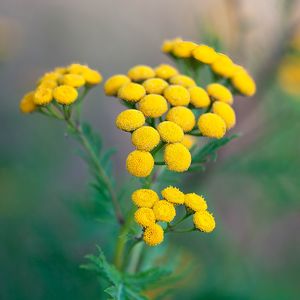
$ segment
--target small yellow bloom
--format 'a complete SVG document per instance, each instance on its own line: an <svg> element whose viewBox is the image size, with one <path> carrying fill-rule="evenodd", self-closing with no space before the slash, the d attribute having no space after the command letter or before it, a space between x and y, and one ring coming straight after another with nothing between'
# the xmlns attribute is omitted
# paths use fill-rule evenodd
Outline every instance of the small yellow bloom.
<svg viewBox="0 0 300 300"><path fill-rule="evenodd" d="M183 140L181 142L186 148L190 150L195 143L196 139L194 136L186 135L184 135Z"/></svg>
<svg viewBox="0 0 300 300"><path fill-rule="evenodd" d="M193 112L189 109L185 107L181 106L176 106L178 107L174 107L169 110L166 116L166 119L175 123L180 126L183 130L185 132L191 131L195 125L196 121Z"/></svg>
<svg viewBox="0 0 300 300"><path fill-rule="evenodd" d="M202 196L198 195L195 193L189 193L185 195L185 197L184 202L185 206L192 210L196 212L199 211L203 211L207 209L207 204L205 200Z"/></svg>
<svg viewBox="0 0 300 300"><path fill-rule="evenodd" d="M157 129L161 138L164 142L171 143L181 142L183 138L184 134L182 128L178 125L175 123L171 121L163 121L165 122L161 122L157 127Z"/></svg>
<svg viewBox="0 0 300 300"><path fill-rule="evenodd" d="M147 227L155 224L155 216L153 210L150 208L143 207L138 209L137 209L134 215L134 218L136 222L140 225L144 227Z"/></svg>
<svg viewBox="0 0 300 300"><path fill-rule="evenodd" d="M203 232L209 233L213 231L216 225L215 222L215 220L212 214L207 211L199 211L195 213L193 217L193 221L196 228Z"/></svg>
<svg viewBox="0 0 300 300"><path fill-rule="evenodd" d="M156 192L150 189L139 189L132 193L132 200L136 206L137 205L139 207L143 207L152 208L155 202L160 200Z"/></svg>
<svg viewBox="0 0 300 300"><path fill-rule="evenodd" d="M156 147L160 141L160 136L157 130L152 127L148 126L142 126L134 131L131 136L132 144L139 150L150 151Z"/></svg>
<svg viewBox="0 0 300 300"><path fill-rule="evenodd" d="M55 73L58 73L62 75L66 73L67 72L67 68L63 67L56 67L54 70Z"/></svg>
<svg viewBox="0 0 300 300"><path fill-rule="evenodd" d="M168 105L166 100L163 96L154 94L149 94L142 98L142 99L139 103L138 107L140 111L142 111L145 116L148 117L156 118L162 116L168 109Z"/></svg>
<svg viewBox="0 0 300 300"><path fill-rule="evenodd" d="M126 165L128 172L132 175L138 177L146 177L152 172L154 165L154 160L152 156L149 152L137 150L134 150L127 156Z"/></svg>
<svg viewBox="0 0 300 300"><path fill-rule="evenodd" d="M88 68L87 69L83 71L80 75L84 78L86 84L89 85L96 85L100 83L101 83L102 79L103 79L101 74L98 71Z"/></svg>
<svg viewBox="0 0 300 300"><path fill-rule="evenodd" d="M172 106L185 106L189 104L190 100L190 95L188 91L185 87L178 85L171 85L164 90L164 96L167 100Z"/></svg>
<svg viewBox="0 0 300 300"><path fill-rule="evenodd" d="M185 75L176 75L172 77L171 76L170 81L169 79L170 83L176 85L180 85L186 88L190 88L191 87L196 86L196 84L194 80L190 77Z"/></svg>
<svg viewBox="0 0 300 300"><path fill-rule="evenodd" d="M145 89L148 94L162 94L165 89L166 88L168 87L168 83L164 80L160 78L151 78L144 81L143 85Z"/></svg>
<svg viewBox="0 0 300 300"><path fill-rule="evenodd" d="M172 51L173 55L180 58L188 58L192 56L193 49L194 50L197 46L197 44L193 42L189 41L179 41L174 44Z"/></svg>
<svg viewBox="0 0 300 300"><path fill-rule="evenodd" d="M173 204L165 200L161 200L154 203L153 210L154 214L157 221L170 222L174 219L176 215L176 211Z"/></svg>
<svg viewBox="0 0 300 300"><path fill-rule="evenodd" d="M194 58L202 63L209 64L213 63L217 57L217 54L213 48L203 44L198 46L193 50L193 54L192 52Z"/></svg>
<svg viewBox="0 0 300 300"><path fill-rule="evenodd" d="M211 83L213 84L209 84L206 88L208 93L214 100L220 101L230 104L234 103L233 102L233 98L232 94L229 89L221 84L217 83Z"/></svg>
<svg viewBox="0 0 300 300"><path fill-rule="evenodd" d="M246 70L241 67L237 69L237 70L233 75L231 78L231 82L235 89L237 90L242 94L246 96L252 96L255 94L256 90L256 85L254 80L253 79Z"/></svg>
<svg viewBox="0 0 300 300"><path fill-rule="evenodd" d="M57 87L53 90L53 96L59 104L69 105L75 102L78 97L78 93L76 89L70 86L66 85L62 85Z"/></svg>
<svg viewBox="0 0 300 300"><path fill-rule="evenodd" d="M116 119L116 125L119 129L130 132L139 128L144 125L145 121L145 117L144 117L143 113L135 109L127 109L119 114Z"/></svg>
<svg viewBox="0 0 300 300"><path fill-rule="evenodd" d="M126 84L121 86L118 92L118 97L126 101L131 102L137 102L142 98L143 98L146 93L145 89L142 85L135 83L129 82L131 83Z"/></svg>
<svg viewBox="0 0 300 300"><path fill-rule="evenodd" d="M76 74L67 74L62 77L62 83L66 85L72 86L73 87L78 88L84 85L85 84L85 80L82 75Z"/></svg>
<svg viewBox="0 0 300 300"><path fill-rule="evenodd" d="M150 246L155 246L163 242L164 238L164 233L163 229L160 225L156 224L153 224L145 229L143 236L143 239L146 244Z"/></svg>
<svg viewBox="0 0 300 300"><path fill-rule="evenodd" d="M169 40L165 40L162 45L162 49L161 47L162 52L166 53L170 53L173 49L174 45L178 42L182 41L182 39L180 38L174 38L176 39Z"/></svg>
<svg viewBox="0 0 300 300"><path fill-rule="evenodd" d="M162 79L167 80L174 76L178 74L178 70L174 67L170 65L166 64L162 64L155 68L156 76L157 77Z"/></svg>
<svg viewBox="0 0 300 300"><path fill-rule="evenodd" d="M74 63L70 65L66 68L67 72L71 73L72 74L81 74L87 70L89 69L87 65L83 65L78 63Z"/></svg>
<svg viewBox="0 0 300 300"><path fill-rule="evenodd" d="M128 72L128 76L131 80L139 82L147 79L155 77L155 73L153 69L149 66L145 65L139 65L132 67Z"/></svg>
<svg viewBox="0 0 300 300"><path fill-rule="evenodd" d="M218 101L216 101L215 103L214 101L212 108L212 112L220 116L224 121L226 125L227 130L228 130L234 127L236 122L236 118L235 113L232 107L226 103Z"/></svg>
<svg viewBox="0 0 300 300"><path fill-rule="evenodd" d="M36 106L34 102L34 91L32 91L24 95L20 102L20 109L22 113L26 113L25 114L34 112L36 108Z"/></svg>
<svg viewBox="0 0 300 300"><path fill-rule="evenodd" d="M198 121L198 125L199 129L203 136L220 139L221 138L225 135L226 131L226 125L223 119L218 115L214 113L205 113L200 116Z"/></svg>
<svg viewBox="0 0 300 300"><path fill-rule="evenodd" d="M53 80L44 80L40 81L40 82L38 86L39 89L40 87L53 89L57 87L57 81Z"/></svg>
<svg viewBox="0 0 300 300"><path fill-rule="evenodd" d="M115 96L117 95L120 88L124 85L129 83L130 81L130 79L125 75L121 74L117 74L117 75L112 76L105 81L104 88L105 94L109 96Z"/></svg>
<svg viewBox="0 0 300 300"><path fill-rule="evenodd" d="M227 78L232 76L234 71L234 64L230 58L226 55L218 52L217 57L211 65L211 69L214 70L212 71L219 75Z"/></svg>
<svg viewBox="0 0 300 300"><path fill-rule="evenodd" d="M34 103L37 105L45 105L49 104L52 100L53 98L53 94L52 89L48 88L40 87L35 91L34 96Z"/></svg>
<svg viewBox="0 0 300 300"><path fill-rule="evenodd" d="M183 204L184 202L185 197L184 193L180 191L177 187L169 186L161 191L163 198L170 202L174 204Z"/></svg>
<svg viewBox="0 0 300 300"><path fill-rule="evenodd" d="M61 76L61 74L56 72L48 72L44 74L38 81L39 83L43 81L49 81L47 80L57 81Z"/></svg>
<svg viewBox="0 0 300 300"><path fill-rule="evenodd" d="M166 145L164 153L164 160L169 170L177 172L182 172L186 171L190 167L191 161L191 155L189 151L185 146L180 143L173 143L175 144L170 144Z"/></svg>
<svg viewBox="0 0 300 300"><path fill-rule="evenodd" d="M210 100L209 96L205 89L204 89L200 87L197 86L189 88L190 98L190 103L194 105L194 107L199 108L205 108L209 106L211 101Z"/></svg>

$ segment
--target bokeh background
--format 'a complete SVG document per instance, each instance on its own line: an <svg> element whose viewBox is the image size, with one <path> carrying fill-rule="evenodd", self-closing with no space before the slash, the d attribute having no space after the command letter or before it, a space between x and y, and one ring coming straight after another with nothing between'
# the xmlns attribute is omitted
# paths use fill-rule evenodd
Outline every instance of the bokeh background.
<svg viewBox="0 0 300 300"><path fill-rule="evenodd" d="M187 0L154 0L150 1L128 0L90 0L82 1L62 0L2 0L0 4L0 88L1 92L0 131L0 299L18 300L31 299L102 299L102 289L94 275L77 267L83 263L85 254L95 252L95 244L105 246L109 238L102 230L105 225L97 221L97 215L91 213L88 187L88 174L85 166L76 155L76 144L66 136L63 124L38 115L23 116L19 112L18 103L23 94L32 88L37 78L44 72L56 66L77 62L86 63L102 72L104 77L125 72L134 64L156 65L169 60L159 51L163 39L178 37L199 41L218 42L222 50L232 55L235 60L248 68L257 80L258 94L251 99L237 99L238 124L234 131L243 135L222 149L217 161L208 165L206 173L198 173L182 184L188 190L192 188L205 194L217 220L217 230L211 235L173 236L173 243L187 252L198 265L197 276L175 291L173 299L280 299L295 300L300 298L300 198L300 28L297 24L300 14L299 1ZM128 137L114 128L114 118L123 107L113 99L104 97L102 86L92 90L83 114L102 135L106 147L115 147L119 150L114 157L114 166L120 184L126 180L124 160L131 147Z"/></svg>

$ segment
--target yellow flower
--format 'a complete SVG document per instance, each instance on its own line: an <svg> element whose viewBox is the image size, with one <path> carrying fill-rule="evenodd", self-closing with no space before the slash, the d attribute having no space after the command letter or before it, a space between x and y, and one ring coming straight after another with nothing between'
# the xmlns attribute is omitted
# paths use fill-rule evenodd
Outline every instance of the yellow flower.
<svg viewBox="0 0 300 300"><path fill-rule="evenodd" d="M213 84L209 84L206 89L207 89L208 94L215 100L224 102L230 104L234 103L233 102L233 98L232 94L229 89L221 84L217 83L211 83Z"/></svg>
<svg viewBox="0 0 300 300"><path fill-rule="evenodd" d="M195 213L193 217L193 221L196 228L203 232L209 233L213 231L216 225L215 222L215 220L212 214L207 211L199 211Z"/></svg>
<svg viewBox="0 0 300 300"><path fill-rule="evenodd" d="M155 77L155 73L153 69L150 67L146 65L139 65L132 67L128 72L128 76L131 80L136 81L142 81L151 78Z"/></svg>
<svg viewBox="0 0 300 300"><path fill-rule="evenodd" d="M88 68L87 69L83 71L80 75L84 78L86 84L89 85L96 85L102 82L102 76L98 71Z"/></svg>
<svg viewBox="0 0 300 300"><path fill-rule="evenodd" d="M57 81L53 80L44 80L40 81L40 82L38 86L39 89L40 87L53 89L57 87Z"/></svg>
<svg viewBox="0 0 300 300"><path fill-rule="evenodd" d="M135 109L127 109L119 114L116 119L116 125L119 129L130 132L131 131L135 130L140 127L144 125L145 121L145 117L144 117L143 113Z"/></svg>
<svg viewBox="0 0 300 300"><path fill-rule="evenodd" d="M66 73L67 72L67 68L63 67L56 67L54 70L55 73L58 73L62 75Z"/></svg>
<svg viewBox="0 0 300 300"><path fill-rule="evenodd" d="M27 113L31 113L35 111L36 107L35 103L34 102L34 91L32 91L24 95L20 102L20 108L21 112L26 114Z"/></svg>
<svg viewBox="0 0 300 300"><path fill-rule="evenodd" d="M190 167L191 161L191 155L189 151L185 146L180 143L173 143L175 144L170 144L166 145L164 153L164 160L169 170L177 172L182 172L186 171Z"/></svg>
<svg viewBox="0 0 300 300"><path fill-rule="evenodd" d="M52 101L53 97L52 89L48 88L40 87L34 92L34 99L33 99L35 104L38 105L46 105L50 103Z"/></svg>
<svg viewBox="0 0 300 300"><path fill-rule="evenodd" d="M71 73L72 74L81 74L85 71L89 69L87 65L83 65L78 63L74 63L70 65L66 68L67 72Z"/></svg>
<svg viewBox="0 0 300 300"><path fill-rule="evenodd" d="M151 172L154 166L154 160L152 156L149 152L137 150L134 150L127 156L126 165L128 172L132 175L138 177L147 177Z"/></svg>
<svg viewBox="0 0 300 300"><path fill-rule="evenodd" d="M184 106L189 104L190 100L190 95L188 91L185 87L178 85L171 85L165 89L164 92L164 96L172 106Z"/></svg>
<svg viewBox="0 0 300 300"><path fill-rule="evenodd" d="M59 104L69 105L76 101L76 100L78 97L78 93L76 89L70 86L64 85L63 85L56 87L53 91L53 96Z"/></svg>
<svg viewBox="0 0 300 300"><path fill-rule="evenodd" d="M138 102L146 93L145 89L142 85L135 83L129 82L131 83L126 84L121 86L118 92L118 97L126 101L133 102Z"/></svg>
<svg viewBox="0 0 300 300"><path fill-rule="evenodd" d="M193 50L193 54L192 52L194 58L202 63L209 64L213 63L217 57L217 54L213 48L203 44L198 46Z"/></svg>
<svg viewBox="0 0 300 300"><path fill-rule="evenodd" d="M166 53L170 53L172 51L175 44L176 43L182 41L182 39L180 38L174 38L176 39L169 40L165 40L162 45L162 49L161 47L162 52Z"/></svg>
<svg viewBox="0 0 300 300"><path fill-rule="evenodd" d="M199 108L205 108L209 106L211 101L210 100L209 96L205 90L206 89L204 89L200 87L197 86L189 88L190 98L190 103L194 105L194 107Z"/></svg>
<svg viewBox="0 0 300 300"><path fill-rule="evenodd" d="M193 145L194 145L196 140L195 137L188 135L184 135L183 140L181 142L187 149L191 149Z"/></svg>
<svg viewBox="0 0 300 300"><path fill-rule="evenodd" d="M157 130L152 127L148 126L142 126L134 131L131 136L132 144L139 150L150 151L156 147L160 141L160 136Z"/></svg>
<svg viewBox="0 0 300 300"><path fill-rule="evenodd" d="M147 227L155 224L155 216L153 210L150 208L143 207L138 209L137 209L134 215L134 218L136 222L140 225L144 227Z"/></svg>
<svg viewBox="0 0 300 300"><path fill-rule="evenodd" d="M183 130L185 132L191 131L195 125L196 121L195 122L195 117L193 113L190 109L187 108L182 106L177 106L179 107L174 107L169 110L166 116L166 119L175 123L180 126Z"/></svg>
<svg viewBox="0 0 300 300"><path fill-rule="evenodd" d="M162 140L168 143L172 143L181 142L183 138L184 134L182 129L180 126L173 122L169 121L163 121L165 122L161 122L157 127L157 129Z"/></svg>
<svg viewBox="0 0 300 300"><path fill-rule="evenodd" d="M85 84L85 80L82 75L76 74L67 74L63 76L62 81L63 84L71 86L77 88L83 86Z"/></svg>
<svg viewBox="0 0 300 300"><path fill-rule="evenodd" d="M219 115L212 113L205 113L200 116L198 121L198 125L199 129L203 136L220 139L221 138L225 135L226 131L226 125L224 121Z"/></svg>
<svg viewBox="0 0 300 300"><path fill-rule="evenodd" d="M170 65L166 64L162 64L155 68L156 76L156 77L161 78L165 80L167 80L174 76L178 74L178 70L174 67Z"/></svg>
<svg viewBox="0 0 300 300"><path fill-rule="evenodd" d="M194 80L190 77L185 75L176 75L172 77L171 76L170 80L169 80L171 84L177 85L181 85L185 87L185 88L189 88L195 86L196 86L196 84Z"/></svg>
<svg viewBox="0 0 300 300"><path fill-rule="evenodd" d="M207 209L207 204L205 200L202 196L198 195L195 193L189 193L185 195L185 197L184 202L185 206L192 210L196 212L199 211L203 211Z"/></svg>
<svg viewBox="0 0 300 300"><path fill-rule="evenodd" d="M217 57L211 65L211 69L217 74L224 77L230 77L233 75L234 69L234 64L230 58L226 55L218 52Z"/></svg>
<svg viewBox="0 0 300 300"><path fill-rule="evenodd" d="M162 94L165 88L168 87L168 83L164 80L160 78L151 78L144 81L143 85L147 93L152 94Z"/></svg>
<svg viewBox="0 0 300 300"><path fill-rule="evenodd" d="M117 75L112 76L105 81L104 88L105 94L109 96L113 96L117 95L120 88L124 85L129 83L130 81L130 79L125 75L121 74L117 74Z"/></svg>
<svg viewBox="0 0 300 300"><path fill-rule="evenodd" d="M176 211L173 204L165 200L161 200L154 203L153 210L154 214L157 221L170 222L174 219L176 215Z"/></svg>
<svg viewBox="0 0 300 300"><path fill-rule="evenodd" d="M212 108L212 112L220 116L224 121L226 125L227 130L228 130L235 126L236 120L235 112L234 111L232 107L226 103L218 101L216 101L215 103L214 101Z"/></svg>
<svg viewBox="0 0 300 300"><path fill-rule="evenodd" d="M194 50L197 46L197 44L193 42L189 41L178 41L180 42L176 42L173 47L172 52L176 57L183 58L188 58L192 56L193 49Z"/></svg>
<svg viewBox="0 0 300 300"><path fill-rule="evenodd" d="M231 78L231 82L235 89L239 91L242 94L246 96L252 96L255 94L256 90L256 85L254 80L253 79L245 69L241 67L238 67Z"/></svg>
<svg viewBox="0 0 300 300"><path fill-rule="evenodd" d="M43 81L49 81L47 80L56 81L61 77L61 74L56 72L48 72L44 74L38 81L39 83Z"/></svg>
<svg viewBox="0 0 300 300"><path fill-rule="evenodd" d="M145 229L143 236L143 239L146 244L150 246L155 246L163 242L164 238L164 232L161 226L157 224L153 224Z"/></svg>
<svg viewBox="0 0 300 300"><path fill-rule="evenodd" d="M155 202L160 200L156 192L150 189L139 189L132 193L132 200L136 206L137 205L139 207L143 207L152 208Z"/></svg>
<svg viewBox="0 0 300 300"><path fill-rule="evenodd" d="M161 191L163 198L170 202L174 204L183 204L184 202L185 197L184 193L181 192L177 187L169 186Z"/></svg>
<svg viewBox="0 0 300 300"><path fill-rule="evenodd" d="M168 105L166 100L163 96L154 94L149 94L142 98L142 99L139 103L138 107L140 111L142 111L145 116L148 117L156 118L162 116L168 109Z"/></svg>

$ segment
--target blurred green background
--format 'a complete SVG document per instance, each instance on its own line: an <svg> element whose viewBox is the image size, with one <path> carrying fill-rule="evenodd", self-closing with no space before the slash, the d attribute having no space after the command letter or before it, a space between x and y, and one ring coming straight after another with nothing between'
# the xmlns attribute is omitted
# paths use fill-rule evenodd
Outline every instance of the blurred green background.
<svg viewBox="0 0 300 300"><path fill-rule="evenodd" d="M96 243L106 248L109 237L106 224L98 222L91 203L87 186L88 174L85 165L76 155L77 145L66 136L63 124L37 115L24 116L19 113L18 104L22 95L33 87L37 78L44 72L56 66L77 62L86 63L100 71L105 78L115 73L122 73L135 64L148 64L153 66L169 60L160 53L160 45L164 39L178 36L197 41L218 42L224 51L231 54L235 60L248 68L257 79L259 93L252 99L235 99L239 125L233 130L243 135L221 150L217 162L209 165L206 172L196 174L181 184L188 190L197 190L206 196L217 221L217 230L211 235L190 234L171 237L174 247L181 247L197 263L197 276L175 291L173 299L300 299L300 198L300 91L300 68L286 72L292 76L277 76L283 73L288 57L300 61L297 23L300 13L299 1L187 0L183 1L165 0L142 1L134 0L101 1L97 0L76 1L2 0L0 4L0 85L1 89L0 136L0 299L102 299L102 289L94 275L79 268L85 254L95 252ZM114 128L114 118L123 108L114 99L105 97L101 86L92 91L85 108L85 116L102 135L106 146L119 148L114 158L114 165L120 184L126 180L124 160L131 147L128 137Z"/></svg>

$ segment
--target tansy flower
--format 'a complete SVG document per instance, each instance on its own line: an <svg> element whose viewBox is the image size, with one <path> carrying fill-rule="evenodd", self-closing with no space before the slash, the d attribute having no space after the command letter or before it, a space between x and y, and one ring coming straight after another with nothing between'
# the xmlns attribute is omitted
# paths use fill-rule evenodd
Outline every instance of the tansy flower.
<svg viewBox="0 0 300 300"><path fill-rule="evenodd" d="M146 117L150 117L155 118L162 116L168 109L167 101L166 100L163 96L154 94L149 94L142 98L142 99L139 103L138 109L143 112L143 113Z"/></svg>
<svg viewBox="0 0 300 300"><path fill-rule="evenodd" d="M83 71L80 75L84 78L86 84L89 85L96 85L102 82L102 76L98 71L87 68L87 69Z"/></svg>
<svg viewBox="0 0 300 300"><path fill-rule="evenodd" d="M85 84L85 80L82 75L76 74L67 74L62 77L62 82L63 84L71 86L77 88L83 86Z"/></svg>
<svg viewBox="0 0 300 300"><path fill-rule="evenodd" d="M165 88L168 87L168 83L164 80L160 78L150 78L143 82L143 85L145 89L148 94L162 94Z"/></svg>
<svg viewBox="0 0 300 300"><path fill-rule="evenodd" d="M196 86L194 87L189 88L190 98L190 103L194 105L194 107L199 108L205 108L209 106L211 101L210 100L208 93L203 88Z"/></svg>
<svg viewBox="0 0 300 300"><path fill-rule="evenodd" d="M232 76L234 71L234 64L230 58L226 55L221 53L218 53L216 58L212 64L211 63L211 68L213 71L215 73L219 75L227 78Z"/></svg>
<svg viewBox="0 0 300 300"><path fill-rule="evenodd" d="M38 86L38 88L42 87L43 88L48 88L53 89L57 87L57 85L58 85L56 80L44 80L40 81L40 82Z"/></svg>
<svg viewBox="0 0 300 300"><path fill-rule="evenodd" d="M32 91L24 95L20 102L20 109L22 113L31 113L35 111L36 107L35 103L34 102L34 91Z"/></svg>
<svg viewBox="0 0 300 300"><path fill-rule="evenodd" d="M137 210L134 215L134 218L136 222L140 225L144 227L147 227L155 224L155 216L153 211L151 208L147 208L143 207L138 209Z"/></svg>
<svg viewBox="0 0 300 300"><path fill-rule="evenodd" d="M194 49L192 54L194 58L202 63L209 64L213 63L217 57L217 54L213 48L206 45L199 45Z"/></svg>
<svg viewBox="0 0 300 300"><path fill-rule="evenodd" d="M187 193L189 194L185 194L184 202L185 206L192 210L196 212L199 211L203 211L207 209L207 204L205 200L202 196L198 195L195 193Z"/></svg>
<svg viewBox="0 0 300 300"><path fill-rule="evenodd" d="M74 63L70 65L66 68L68 70L66 71L72 74L81 74L88 69L89 69L87 65L83 65L78 63Z"/></svg>
<svg viewBox="0 0 300 300"><path fill-rule="evenodd" d="M166 53L170 53L173 49L174 45L178 42L179 42L183 40L180 38L174 38L176 39L169 40L165 40L163 43L161 48L162 52Z"/></svg>
<svg viewBox="0 0 300 300"><path fill-rule="evenodd" d="M226 103L231 104L233 103L233 98L232 94L229 89L221 84L217 83L211 83L213 84L209 84L206 88L209 95L215 100L221 101Z"/></svg>
<svg viewBox="0 0 300 300"><path fill-rule="evenodd" d="M55 73L58 73L62 75L66 73L67 72L67 68L65 67L56 67L54 70Z"/></svg>
<svg viewBox="0 0 300 300"><path fill-rule="evenodd" d="M153 210L154 214L157 221L170 222L174 219L176 215L176 211L173 205L169 202L165 200L161 200L154 203Z"/></svg>
<svg viewBox="0 0 300 300"><path fill-rule="evenodd" d="M245 69L239 66L239 68L236 68L236 70L231 78L231 82L235 89L245 96L252 96L255 94L256 90L256 86L255 82Z"/></svg>
<svg viewBox="0 0 300 300"><path fill-rule="evenodd" d="M191 149L193 145L194 145L196 140L195 137L188 135L184 135L183 140L181 142L187 149Z"/></svg>
<svg viewBox="0 0 300 300"><path fill-rule="evenodd" d="M224 121L219 115L212 113L205 113L200 116L198 121L198 125L199 129L203 136L220 139L221 138L225 135L226 131L226 125Z"/></svg>
<svg viewBox="0 0 300 300"><path fill-rule="evenodd" d="M61 74L56 72L48 72L44 74L38 81L39 82L50 80L57 81L61 76Z"/></svg>
<svg viewBox="0 0 300 300"><path fill-rule="evenodd" d="M180 58L187 58L192 56L193 49L194 50L197 46L197 44L190 41L179 41L174 44L172 51L173 55Z"/></svg>
<svg viewBox="0 0 300 300"><path fill-rule="evenodd" d="M156 147L160 141L160 136L157 130L152 127L148 126L142 126L134 131L131 136L132 144L139 150L150 151Z"/></svg>
<svg viewBox="0 0 300 300"><path fill-rule="evenodd" d="M169 170L177 172L182 172L186 171L190 167L191 161L191 155L189 151L185 146L180 143L173 143L175 144L170 144L166 145L164 152L164 160Z"/></svg>
<svg viewBox="0 0 300 300"><path fill-rule="evenodd" d="M149 152L137 150L134 150L127 156L126 165L128 172L132 175L138 177L147 177L151 172L154 166L154 160L152 156Z"/></svg>
<svg viewBox="0 0 300 300"><path fill-rule="evenodd" d="M145 117L144 117L143 113L135 109L129 109L122 112L117 116L116 121L116 125L119 129L130 132L131 131L135 130L140 127L144 125L145 121Z"/></svg>
<svg viewBox="0 0 300 300"><path fill-rule="evenodd" d="M120 88L124 85L129 83L130 81L130 79L125 75L121 74L117 74L117 75L112 76L105 81L104 88L105 94L109 96L115 96L117 95Z"/></svg>
<svg viewBox="0 0 300 300"><path fill-rule="evenodd" d="M167 80L174 76L178 74L178 70L172 66L167 64L162 64L155 68L156 77L158 77L162 79Z"/></svg>
<svg viewBox="0 0 300 300"><path fill-rule="evenodd" d="M181 192L177 187L169 186L161 191L163 198L170 202L174 204L183 204L184 202L185 197L184 193Z"/></svg>
<svg viewBox="0 0 300 300"><path fill-rule="evenodd" d="M76 100L78 97L78 93L76 89L70 86L66 85L62 85L57 87L53 90L53 96L59 104L69 105L76 101Z"/></svg>
<svg viewBox="0 0 300 300"><path fill-rule="evenodd" d="M199 211L195 213L193 217L193 221L196 228L203 232L209 233L213 231L216 225L215 222L213 215L207 211Z"/></svg>
<svg viewBox="0 0 300 300"><path fill-rule="evenodd" d="M139 207L143 207L152 208L155 202L160 200L156 192L150 189L139 189L134 192L133 193L131 197L134 204L138 206Z"/></svg>
<svg viewBox="0 0 300 300"><path fill-rule="evenodd" d="M128 76L131 80L136 81L142 81L151 78L155 77L155 73L153 69L149 66L145 65L139 65L132 67L128 72Z"/></svg>
<svg viewBox="0 0 300 300"><path fill-rule="evenodd" d="M185 132L191 131L195 125L196 121L195 122L195 117L192 111L189 109L185 107L181 106L176 106L178 107L174 107L169 110L166 116L166 119L175 123L180 126L183 130Z"/></svg>
<svg viewBox="0 0 300 300"><path fill-rule="evenodd" d="M190 95L188 91L185 87L178 85L169 85L164 91L164 96L167 100L172 106L185 106L189 104L190 100Z"/></svg>
<svg viewBox="0 0 300 300"><path fill-rule="evenodd" d="M48 88L40 87L34 92L34 96L33 99L35 104L38 105L46 105L50 103L52 101L53 97L52 89Z"/></svg>
<svg viewBox="0 0 300 300"><path fill-rule="evenodd" d="M143 239L146 244L150 246L155 246L163 242L164 236L164 232L161 226L157 224L154 224L147 227L146 228L143 235Z"/></svg>
<svg viewBox="0 0 300 300"><path fill-rule="evenodd" d="M194 80L191 77L184 75L179 74L181 75L176 75L170 78L170 83L176 85L181 85L186 88L190 88L191 87L196 86L196 84Z"/></svg>
<svg viewBox="0 0 300 300"><path fill-rule="evenodd" d="M226 103L218 101L216 101L215 103L214 101L212 108L212 112L220 116L224 121L226 125L227 130L228 130L235 126L236 120L235 112L234 111L232 107Z"/></svg>
<svg viewBox="0 0 300 300"><path fill-rule="evenodd" d="M180 126L173 122L169 121L162 121L157 127L157 129L161 138L164 142L171 143L181 142L183 138L184 134L182 129Z"/></svg>
<svg viewBox="0 0 300 300"><path fill-rule="evenodd" d="M135 83L129 82L131 83L126 84L121 86L118 92L118 97L126 101L131 102L138 102L146 93L145 89L142 85Z"/></svg>

